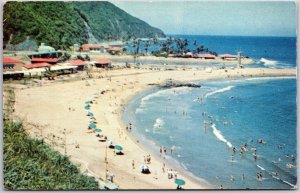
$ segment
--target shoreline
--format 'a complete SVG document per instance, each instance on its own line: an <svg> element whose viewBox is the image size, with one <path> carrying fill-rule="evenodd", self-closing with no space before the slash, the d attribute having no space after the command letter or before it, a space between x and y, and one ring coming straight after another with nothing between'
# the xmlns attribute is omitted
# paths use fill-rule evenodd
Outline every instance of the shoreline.
<svg viewBox="0 0 300 193"><path fill-rule="evenodd" d="M17 89L16 115L30 122L36 122L42 125L50 125L51 131L57 135L61 133L61 128L66 128L69 133L67 137L76 141L80 146L77 150L72 143L68 143L68 151L67 155L71 156L71 160L78 163L75 159L79 159L91 167L88 169L103 179L105 171L103 171L105 146L103 143L99 143L94 134L87 133L88 117L86 117L83 109L84 101L97 90L105 88L111 90L97 99L97 103L92 105L91 110L94 113L103 134L124 147L124 156L114 156L112 151L108 151L109 168L115 175L115 182L119 185L121 189L175 189L176 186L173 180L168 180L165 173L159 172L161 169L161 161L152 155L153 161L149 166L153 173L146 175L141 174L137 171L142 159L142 155L148 155L147 149L140 144L136 144L135 139L126 132L125 126L120 113L124 104L147 88L149 88L149 83L154 83L161 82L171 76L175 80L187 81L204 80L217 78L238 77L250 75L263 76L296 75L296 69L251 69L229 70L227 73L222 70L215 70L211 73L197 70L185 71L157 71L153 71L130 69L122 70L108 71L107 74L111 76L111 80L107 79L90 79L91 86L85 86L86 80L73 82L52 84L45 87L35 87L23 89ZM183 177L186 181L185 189L206 189L205 185L196 183L183 173L179 173L179 178ZM133 159L136 161L136 170L131 170L131 163ZM159 174L157 179L152 178L155 171ZM128 75L125 73L141 72L141 74ZM69 106L75 109L74 111L67 110ZM61 148L55 147L58 151L63 152ZM63 88L66 92L58 92ZM127 141L127 136L131 139ZM118 165L122 161L122 166ZM135 180L139 177L140 181ZM105 87L109 84L109 88ZM83 119L78 120L79 117Z"/></svg>

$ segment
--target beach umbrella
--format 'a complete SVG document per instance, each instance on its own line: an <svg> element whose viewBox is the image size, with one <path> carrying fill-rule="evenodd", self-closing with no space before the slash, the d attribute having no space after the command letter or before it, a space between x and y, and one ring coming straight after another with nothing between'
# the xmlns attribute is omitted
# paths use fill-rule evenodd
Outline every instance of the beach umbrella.
<svg viewBox="0 0 300 193"><path fill-rule="evenodd" d="M101 132L102 130L98 128L97 128L93 131L97 132Z"/></svg>
<svg viewBox="0 0 300 193"><path fill-rule="evenodd" d="M88 106L87 104L84 108L85 110L89 110L90 108L89 104Z"/></svg>
<svg viewBox="0 0 300 193"><path fill-rule="evenodd" d="M85 102L85 104L89 104L93 102L90 100L89 100Z"/></svg>
<svg viewBox="0 0 300 193"><path fill-rule="evenodd" d="M119 151L122 151L123 149L123 147L119 145L115 145L115 149Z"/></svg>
<svg viewBox="0 0 300 193"><path fill-rule="evenodd" d="M91 116L90 119L95 120L97 119L93 116Z"/></svg>
<svg viewBox="0 0 300 193"><path fill-rule="evenodd" d="M92 123L90 123L89 126L89 128L95 129L96 128L96 124Z"/></svg>
<svg viewBox="0 0 300 193"><path fill-rule="evenodd" d="M181 179L176 179L175 182L178 186L181 186L185 184L185 181Z"/></svg>
<svg viewBox="0 0 300 193"><path fill-rule="evenodd" d="M89 111L87 115L88 116L93 116L94 114Z"/></svg>

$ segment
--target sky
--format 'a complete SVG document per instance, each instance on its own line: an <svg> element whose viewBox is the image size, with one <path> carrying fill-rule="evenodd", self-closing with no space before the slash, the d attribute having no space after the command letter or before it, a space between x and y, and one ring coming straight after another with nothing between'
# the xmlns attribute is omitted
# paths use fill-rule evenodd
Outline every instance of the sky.
<svg viewBox="0 0 300 193"><path fill-rule="evenodd" d="M128 13L146 22L152 26L156 27L162 30L167 34L209 35L230 35L253 36L271 36L296 37L296 22L297 18L296 11L296 7L293 2L281 1L266 2L232 1L227 2L207 1L139 1L113 1L114 4Z"/></svg>

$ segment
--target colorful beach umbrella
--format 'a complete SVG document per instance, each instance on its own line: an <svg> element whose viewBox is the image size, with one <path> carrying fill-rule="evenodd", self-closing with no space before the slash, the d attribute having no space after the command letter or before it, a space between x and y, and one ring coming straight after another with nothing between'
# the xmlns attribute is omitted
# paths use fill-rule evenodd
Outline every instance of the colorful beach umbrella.
<svg viewBox="0 0 300 193"><path fill-rule="evenodd" d="M123 149L123 147L119 145L115 145L115 149L119 151L122 151Z"/></svg>
<svg viewBox="0 0 300 193"><path fill-rule="evenodd" d="M102 130L98 128L97 128L93 131L97 132L101 132Z"/></svg>
<svg viewBox="0 0 300 193"><path fill-rule="evenodd" d="M95 129L96 128L96 124L92 123L90 123L89 126L89 128Z"/></svg>
<svg viewBox="0 0 300 193"><path fill-rule="evenodd" d="M94 114L90 112L89 113L88 111L87 116L93 116Z"/></svg>
<svg viewBox="0 0 300 193"><path fill-rule="evenodd" d="M175 182L178 186L181 186L185 184L185 181L181 179L176 179Z"/></svg>

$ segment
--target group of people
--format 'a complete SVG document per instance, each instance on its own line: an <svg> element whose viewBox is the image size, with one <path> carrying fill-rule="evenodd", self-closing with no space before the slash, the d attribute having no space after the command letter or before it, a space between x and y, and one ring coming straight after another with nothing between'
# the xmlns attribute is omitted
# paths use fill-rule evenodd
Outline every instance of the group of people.
<svg viewBox="0 0 300 193"><path fill-rule="evenodd" d="M127 127L126 125L126 130L130 132L131 132L132 128L132 124L131 121Z"/></svg>
<svg viewBox="0 0 300 193"><path fill-rule="evenodd" d="M175 170L169 169L167 170L168 178L169 179L170 179L174 178L176 181L177 177L177 171Z"/></svg>
<svg viewBox="0 0 300 193"><path fill-rule="evenodd" d="M262 172L260 172L256 174L256 178L259 182L260 181L263 179Z"/></svg>
<svg viewBox="0 0 300 193"><path fill-rule="evenodd" d="M166 155L167 154L167 150L166 147L161 146L160 149L160 155L161 157L163 153L164 154ZM172 153L172 150L171 151Z"/></svg>

